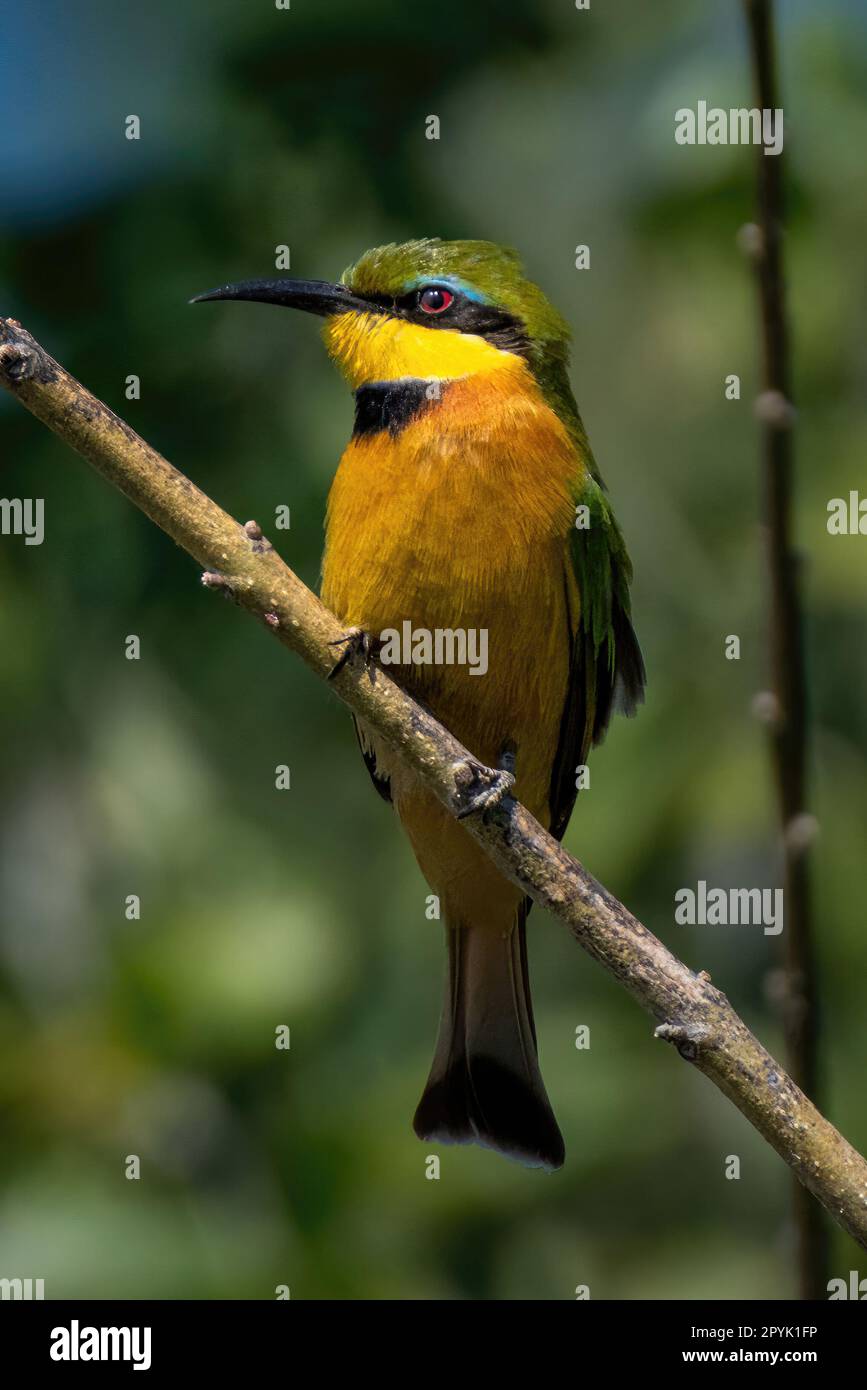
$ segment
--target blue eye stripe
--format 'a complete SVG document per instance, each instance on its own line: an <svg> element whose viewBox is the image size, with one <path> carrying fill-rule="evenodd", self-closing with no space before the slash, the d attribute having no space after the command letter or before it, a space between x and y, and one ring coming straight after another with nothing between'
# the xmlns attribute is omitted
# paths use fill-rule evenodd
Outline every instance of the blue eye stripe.
<svg viewBox="0 0 867 1390"><path fill-rule="evenodd" d="M467 299L480 303L487 304L491 302L474 287L458 277L450 276L420 276L407 283L404 287L404 292L408 293L423 286L434 288L445 288L460 294Z"/></svg>

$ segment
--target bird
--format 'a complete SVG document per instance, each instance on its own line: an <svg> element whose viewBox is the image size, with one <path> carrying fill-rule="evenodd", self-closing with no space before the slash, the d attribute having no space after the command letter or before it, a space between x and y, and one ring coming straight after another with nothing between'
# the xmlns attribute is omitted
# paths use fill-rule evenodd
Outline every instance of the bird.
<svg viewBox="0 0 867 1390"><path fill-rule="evenodd" d="M407 661L390 671L483 765L503 771L504 785L559 840L566 830L591 747L602 740L615 708L632 715L644 697L645 667L631 616L632 569L625 543L583 426L569 380L570 332L566 321L524 271L517 252L492 241L432 237L368 249L336 282L283 278L240 281L203 293L193 301L240 300L297 308L322 317L324 344L355 395L355 425L333 480L327 503L321 598L347 629L342 661L357 652L360 633L368 661L386 632L485 633L487 670L456 661ZM372 728L355 718L358 743L377 791L393 805L444 920L447 951L445 991L433 1064L412 1124L419 1139L430 1142L480 1145L531 1167L553 1172L564 1164L565 1145L542 1079L529 982L526 926L531 901L500 873L466 828L423 786Z"/></svg>

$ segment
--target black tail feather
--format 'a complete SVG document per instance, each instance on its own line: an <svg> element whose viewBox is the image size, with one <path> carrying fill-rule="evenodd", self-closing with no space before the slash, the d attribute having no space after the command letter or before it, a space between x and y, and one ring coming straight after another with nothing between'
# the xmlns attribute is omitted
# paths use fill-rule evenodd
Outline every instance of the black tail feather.
<svg viewBox="0 0 867 1390"><path fill-rule="evenodd" d="M420 1138L445 1143L477 1143L530 1166L553 1170L562 1166L565 1154L563 1140L551 1109L539 1069L527 967L525 915L523 908L510 931L447 925L449 963L446 992L436 1052L428 1082L414 1118L414 1130Z"/></svg>

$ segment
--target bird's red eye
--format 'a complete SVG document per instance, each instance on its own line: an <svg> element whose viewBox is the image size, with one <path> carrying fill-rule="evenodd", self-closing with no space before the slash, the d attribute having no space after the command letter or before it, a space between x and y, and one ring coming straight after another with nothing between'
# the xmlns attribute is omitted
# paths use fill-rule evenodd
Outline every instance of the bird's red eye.
<svg viewBox="0 0 867 1390"><path fill-rule="evenodd" d="M427 314L439 314L449 307L453 300L454 296L448 289L436 286L430 286L422 291L419 298L419 305Z"/></svg>

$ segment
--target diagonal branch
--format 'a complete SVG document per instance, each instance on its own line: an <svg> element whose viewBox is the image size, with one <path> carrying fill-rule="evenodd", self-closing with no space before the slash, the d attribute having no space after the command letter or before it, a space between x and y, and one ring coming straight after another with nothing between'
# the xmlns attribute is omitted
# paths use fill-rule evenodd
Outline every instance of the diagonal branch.
<svg viewBox="0 0 867 1390"><path fill-rule="evenodd" d="M657 1021L656 1035L669 1042L728 1096L842 1226L867 1249L867 1163L811 1103L760 1044L705 973L694 974L571 856L521 805L508 798L484 818L471 815L463 824L508 878L567 925L579 944L620 982ZM0 381L18 400L120 490L206 569L206 583L225 590L319 676L326 677L334 665L334 641L343 635L337 620L286 566L255 524L239 525L64 370L14 321L0 319ZM377 666L368 671L349 662L332 681L337 695L400 753L410 768L455 816L466 808L468 798L495 777Z"/></svg>

